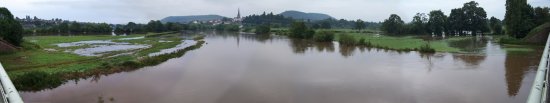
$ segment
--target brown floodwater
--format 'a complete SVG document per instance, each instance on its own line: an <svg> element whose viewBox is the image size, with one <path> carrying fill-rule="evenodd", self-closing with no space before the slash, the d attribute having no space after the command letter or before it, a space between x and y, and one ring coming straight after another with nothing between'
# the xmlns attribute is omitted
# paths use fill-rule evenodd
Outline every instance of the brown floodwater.
<svg viewBox="0 0 550 103"><path fill-rule="evenodd" d="M400 52L371 48L341 46L337 43L315 43L297 40L293 40L278 36L259 36L244 34L218 34L207 36L204 40L208 43L199 49L189 52L181 57L177 57L155 66L146 67L130 72L125 72L68 82L56 88L33 92L19 92L25 102L78 103L114 102L121 103L513 103L524 102L530 89L534 74L534 70L538 64L540 52L513 53L507 52L498 44L491 42L491 39L475 38L450 44L473 53L449 53L421 54L417 52Z"/></svg>

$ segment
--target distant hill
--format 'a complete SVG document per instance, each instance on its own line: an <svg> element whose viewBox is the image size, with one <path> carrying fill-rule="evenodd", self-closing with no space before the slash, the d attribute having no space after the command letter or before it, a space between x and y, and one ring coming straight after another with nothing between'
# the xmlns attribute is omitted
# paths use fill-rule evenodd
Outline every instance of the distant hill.
<svg viewBox="0 0 550 103"><path fill-rule="evenodd" d="M330 18L334 18L329 15L320 13L307 13L299 11L289 10L290 11L286 11L281 13L280 14L286 17L291 17L295 19L311 20L315 21L318 20L322 20Z"/></svg>
<svg viewBox="0 0 550 103"><path fill-rule="evenodd" d="M216 15L193 15L191 16L171 16L161 19L161 22L171 22L188 23L196 20L198 21L202 21L217 20L225 18L224 16Z"/></svg>

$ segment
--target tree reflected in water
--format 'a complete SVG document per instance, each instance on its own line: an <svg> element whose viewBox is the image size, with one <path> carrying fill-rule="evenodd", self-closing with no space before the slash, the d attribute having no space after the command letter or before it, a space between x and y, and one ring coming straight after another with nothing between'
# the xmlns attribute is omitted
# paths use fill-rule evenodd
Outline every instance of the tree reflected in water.
<svg viewBox="0 0 550 103"><path fill-rule="evenodd" d="M290 42L289 44L292 49L294 53L299 54L304 54L308 48L309 47L312 45L309 43L310 41L303 40L297 39L290 39L289 42Z"/></svg>
<svg viewBox="0 0 550 103"><path fill-rule="evenodd" d="M449 42L449 46L453 47L458 48L462 51L466 52L479 53L483 52L483 49L487 46L487 42L490 40L484 37L474 37L472 38L466 38L461 40L457 40L455 41Z"/></svg>
<svg viewBox="0 0 550 103"><path fill-rule="evenodd" d="M477 66L486 59L486 55L482 54L453 54L453 59L456 60L454 61L459 60L467 64L465 65L470 67L467 69L473 69L477 68Z"/></svg>
<svg viewBox="0 0 550 103"><path fill-rule="evenodd" d="M339 50L340 54L344 57L347 57L352 56L357 47L358 46L350 45L340 44L339 46Z"/></svg>
<svg viewBox="0 0 550 103"><path fill-rule="evenodd" d="M508 93L509 96L516 96L522 84L522 80L524 79L525 75L529 70L533 69L533 70L537 68L537 64L540 57L531 56L519 55L515 55L509 54L506 56L505 63L505 75ZM525 62L527 61L532 61L530 62Z"/></svg>

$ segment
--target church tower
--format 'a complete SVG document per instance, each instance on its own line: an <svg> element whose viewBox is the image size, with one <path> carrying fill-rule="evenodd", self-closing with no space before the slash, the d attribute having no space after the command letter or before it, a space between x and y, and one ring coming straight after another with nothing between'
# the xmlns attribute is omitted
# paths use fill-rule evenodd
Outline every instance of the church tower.
<svg viewBox="0 0 550 103"><path fill-rule="evenodd" d="M239 23L240 24L241 23L243 18L241 17L240 8L238 8L238 12L237 17L234 17L233 20L234 23Z"/></svg>
<svg viewBox="0 0 550 103"><path fill-rule="evenodd" d="M237 18L241 18L240 9L239 7L238 10Z"/></svg>

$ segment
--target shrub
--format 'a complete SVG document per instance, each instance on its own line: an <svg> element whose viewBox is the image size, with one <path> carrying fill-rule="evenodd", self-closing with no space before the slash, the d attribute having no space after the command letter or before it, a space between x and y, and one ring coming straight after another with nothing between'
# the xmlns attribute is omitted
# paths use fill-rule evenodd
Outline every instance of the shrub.
<svg viewBox="0 0 550 103"><path fill-rule="evenodd" d="M315 34L315 30L311 29L307 29L303 34L304 34L304 39L309 39L313 38L313 37Z"/></svg>
<svg viewBox="0 0 550 103"><path fill-rule="evenodd" d="M321 42L330 42L334 40L334 34L333 32L325 31L321 31L321 32L314 34L313 39L314 41Z"/></svg>
<svg viewBox="0 0 550 103"><path fill-rule="evenodd" d="M135 61L126 61L122 63L121 62L121 66L125 67L136 68L140 66L141 64L139 62Z"/></svg>
<svg viewBox="0 0 550 103"><path fill-rule="evenodd" d="M360 38L358 42L358 44L363 45L367 44L366 43L365 38Z"/></svg>
<svg viewBox="0 0 550 103"><path fill-rule="evenodd" d="M340 44L349 45L353 45L357 44L357 42L355 38L354 39L353 35L347 34L341 34L339 37L338 41Z"/></svg>
<svg viewBox="0 0 550 103"><path fill-rule="evenodd" d="M294 38L303 39L304 37L304 33L306 32L307 28L304 22L294 22L291 26L290 31L290 35L288 35L292 38Z"/></svg>
<svg viewBox="0 0 550 103"><path fill-rule="evenodd" d="M261 26L256 26L256 28L255 33L258 34L269 34L270 30L270 26L268 25L259 25Z"/></svg>
<svg viewBox="0 0 550 103"><path fill-rule="evenodd" d="M49 89L54 88L60 85L65 82L57 75L51 74L41 71L31 71L19 76L16 77L18 78L14 78L14 85L15 85L17 89L24 90L40 90L44 88L48 88Z"/></svg>
<svg viewBox="0 0 550 103"><path fill-rule="evenodd" d="M419 48L419 52L424 53L435 53L436 52L435 49L431 48L432 47L428 44L426 44L424 45Z"/></svg>

